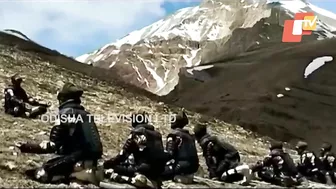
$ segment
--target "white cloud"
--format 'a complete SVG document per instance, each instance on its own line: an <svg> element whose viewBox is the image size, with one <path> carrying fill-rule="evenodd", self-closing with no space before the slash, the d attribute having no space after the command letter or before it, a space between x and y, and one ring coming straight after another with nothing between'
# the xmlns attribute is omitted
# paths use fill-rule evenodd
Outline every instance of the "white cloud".
<svg viewBox="0 0 336 189"><path fill-rule="evenodd" d="M49 32L46 36L57 39L61 43L78 44L86 41L84 40L100 33L108 34L110 40L121 37L144 23L148 24L156 20L165 15L165 11L161 6L164 0L153 0L149 1L133 0L61 0L38 0L40 1L32 0L0 0L0 29L15 29L21 31L30 38L39 42L49 39L40 39L43 33Z"/></svg>

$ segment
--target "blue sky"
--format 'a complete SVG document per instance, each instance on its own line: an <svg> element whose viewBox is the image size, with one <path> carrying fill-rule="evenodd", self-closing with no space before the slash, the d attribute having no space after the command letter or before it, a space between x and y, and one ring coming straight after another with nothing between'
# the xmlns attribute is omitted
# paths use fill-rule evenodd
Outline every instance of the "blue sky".
<svg viewBox="0 0 336 189"><path fill-rule="evenodd" d="M333 12L336 13L336 1L334 0L312 0L308 1L315 5L325 9Z"/></svg>
<svg viewBox="0 0 336 189"><path fill-rule="evenodd" d="M201 0L108 0L97 0L93 1L89 0L0 0L0 29L16 29L24 33L30 38L43 45L67 55L75 57L95 50L108 43L113 42L126 35L130 32L148 25L172 13L181 8L198 5ZM311 0L312 3L320 7L331 11L336 12L336 0Z"/></svg>

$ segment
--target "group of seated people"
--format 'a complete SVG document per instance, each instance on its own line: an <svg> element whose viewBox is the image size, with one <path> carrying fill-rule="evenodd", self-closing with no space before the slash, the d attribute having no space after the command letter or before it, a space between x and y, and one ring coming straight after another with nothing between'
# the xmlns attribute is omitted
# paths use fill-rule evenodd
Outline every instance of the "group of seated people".
<svg viewBox="0 0 336 189"><path fill-rule="evenodd" d="M321 183L327 183L329 178L335 184L335 157L331 151L332 145L325 143L321 149L321 157L316 156L314 152L307 150L307 143L299 142L296 149L301 158L297 166L288 153L284 152L281 141L272 143L269 155L251 167L241 162L238 150L233 146L208 132L206 123L195 124L192 135L185 127L190 123L184 111L178 112L175 119L171 123L171 132L167 135L165 148L163 143L162 136L149 122L146 112L133 113L131 118L132 130L119 154L100 165L99 161L103 154L103 147L97 127L92 117L81 104L82 90L70 83L66 83L56 97L59 102L59 114L69 118L79 114L83 121L77 122L72 119L55 123L50 132L50 140L39 143L22 142L15 144L23 153L46 154L57 154L57 157L46 162L40 167L25 171L28 177L42 183L68 183L73 180L99 185L103 179L108 179L114 182L131 184L137 187L161 188L162 181L171 180L187 184L193 182L193 177L200 167L196 141L201 147L208 170L210 179L229 183L248 184L255 177L270 183L283 186L299 185L304 178ZM7 100L21 101L26 101L19 98L15 89L8 87L4 93L10 93ZM18 111L13 110L21 105L13 106L6 100L7 112L13 115L18 115ZM14 84L18 80L12 79ZM141 115L144 119L137 119ZM28 117L33 113L28 113Z"/></svg>

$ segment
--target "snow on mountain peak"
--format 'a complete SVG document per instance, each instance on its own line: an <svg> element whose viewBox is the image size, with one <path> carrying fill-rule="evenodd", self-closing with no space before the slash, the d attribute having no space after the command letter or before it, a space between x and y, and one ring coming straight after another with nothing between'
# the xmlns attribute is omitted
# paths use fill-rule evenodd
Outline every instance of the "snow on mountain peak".
<svg viewBox="0 0 336 189"><path fill-rule="evenodd" d="M334 37L336 28L336 15L330 12L313 5L307 1L299 0L280 0L276 1L266 0L243 0L239 1L225 0L204 0L199 6L183 8L171 15L139 30L134 31L114 43L108 44L94 52L77 57L77 61L85 63L91 63L96 66L114 70L131 83L144 88L159 95L164 95L169 93L175 86L178 82L178 74L181 67L193 67L225 57L246 51L246 50L270 41L276 42L281 42L282 26L285 19L291 19L298 12L314 12L318 18L317 30L313 35L305 38L320 39Z"/></svg>

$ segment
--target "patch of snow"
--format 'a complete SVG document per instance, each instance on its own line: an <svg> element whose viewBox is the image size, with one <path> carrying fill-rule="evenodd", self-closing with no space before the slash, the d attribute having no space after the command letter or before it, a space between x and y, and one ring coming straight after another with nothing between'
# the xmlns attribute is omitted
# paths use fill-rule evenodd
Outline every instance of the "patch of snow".
<svg viewBox="0 0 336 189"><path fill-rule="evenodd" d="M192 69L195 70L200 71L203 70L208 69L214 67L214 65L206 65L204 66L199 66Z"/></svg>
<svg viewBox="0 0 336 189"><path fill-rule="evenodd" d="M112 55L118 54L120 51L121 50L113 50L109 55L109 56Z"/></svg>
<svg viewBox="0 0 336 189"><path fill-rule="evenodd" d="M200 30L198 22L186 23L182 23L185 19L186 20L191 17L202 9L198 6L194 7L189 7L181 9L174 14L167 18L158 21L150 25L139 30L134 31L130 33L126 36L116 41L113 45L119 47L123 44L130 44L132 45L136 43L141 40L144 40L146 43L149 42L149 37L160 37L166 39L166 40L172 37L179 36L183 36L188 37L192 40L199 41L201 38L201 33L204 32ZM181 23L180 29L174 27L176 23ZM225 9L230 9L229 5L228 7Z"/></svg>
<svg viewBox="0 0 336 189"><path fill-rule="evenodd" d="M157 85L159 88L159 89L163 88L165 84L162 78L156 73L154 69L150 67L144 62L144 64L146 68L151 74L156 81Z"/></svg>
<svg viewBox="0 0 336 189"><path fill-rule="evenodd" d="M195 66L199 66L201 62L201 60L200 60L196 62L195 65Z"/></svg>
<svg viewBox="0 0 336 189"><path fill-rule="evenodd" d="M219 27L215 27L217 26L213 27L211 31L209 32L207 36L208 38L208 40L216 40L217 38L217 37L221 31L221 28Z"/></svg>
<svg viewBox="0 0 336 189"><path fill-rule="evenodd" d="M287 87L285 89L286 91L290 91L291 89Z"/></svg>
<svg viewBox="0 0 336 189"><path fill-rule="evenodd" d="M333 60L333 57L331 56L324 56L322 57L316 58L310 63L309 64L306 68L304 74L304 78L307 78L308 76L319 68L323 66L324 64Z"/></svg>
<svg viewBox="0 0 336 189"><path fill-rule="evenodd" d="M108 44L104 46L97 52L94 54L99 54L103 51L110 46L112 45Z"/></svg>
<svg viewBox="0 0 336 189"><path fill-rule="evenodd" d="M169 69L165 71L164 78L163 80L166 81L168 77L168 75L170 71Z"/></svg>
<svg viewBox="0 0 336 189"><path fill-rule="evenodd" d="M301 1L279 1L281 4L281 6L290 11L294 13L303 12L303 7L304 9L307 5L307 4Z"/></svg>
<svg viewBox="0 0 336 189"><path fill-rule="evenodd" d="M317 40L324 40L325 39L324 36L318 36Z"/></svg>
<svg viewBox="0 0 336 189"><path fill-rule="evenodd" d="M244 5L243 8L249 8L253 6L254 5Z"/></svg>
<svg viewBox="0 0 336 189"><path fill-rule="evenodd" d="M187 64L186 67L192 67L193 65L192 60L193 62L193 60L196 56L198 51L200 51L200 49L196 49L198 50L191 50L190 54L191 54L189 58L188 55L183 55L183 57Z"/></svg>
<svg viewBox="0 0 336 189"><path fill-rule="evenodd" d="M137 55L137 57L142 63L143 61L143 63L145 67L151 74L155 80L157 85L159 89L159 90L163 88L165 85L165 83L162 78L158 75L154 69L147 65L148 62L150 64L151 62L147 60L142 59L142 58Z"/></svg>
<svg viewBox="0 0 336 189"><path fill-rule="evenodd" d="M98 55L97 57L95 57L93 61L96 62L101 60L104 56L104 54L102 54Z"/></svg>
<svg viewBox="0 0 336 189"><path fill-rule="evenodd" d="M277 97L280 98L284 97L284 95L282 94L277 94Z"/></svg>
<svg viewBox="0 0 336 189"><path fill-rule="evenodd" d="M187 69L187 71L186 69L187 73L191 74L192 76L193 74L193 69Z"/></svg>
<svg viewBox="0 0 336 189"><path fill-rule="evenodd" d="M173 16L173 17L177 17L177 18L182 16L187 13L190 8L188 6L187 8L183 8L177 11Z"/></svg>
<svg viewBox="0 0 336 189"><path fill-rule="evenodd" d="M83 55L82 55L76 58L75 60L79 62L85 63L87 58L91 55L89 54L85 54Z"/></svg>
<svg viewBox="0 0 336 189"><path fill-rule="evenodd" d="M232 8L230 6L226 5L222 5L221 7L224 7L226 10L231 11L232 11Z"/></svg>
<svg viewBox="0 0 336 189"><path fill-rule="evenodd" d="M110 64L109 68L112 68L116 63L116 61L114 61Z"/></svg>
<svg viewBox="0 0 336 189"><path fill-rule="evenodd" d="M140 73L138 67L137 67L134 65L132 65L132 67L136 72L138 76L139 79L140 77L140 80L143 79L143 78Z"/></svg>
<svg viewBox="0 0 336 189"><path fill-rule="evenodd" d="M178 44L178 47L181 48L185 48L185 46L183 46L180 44Z"/></svg>

